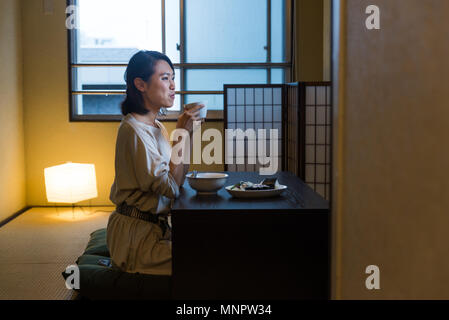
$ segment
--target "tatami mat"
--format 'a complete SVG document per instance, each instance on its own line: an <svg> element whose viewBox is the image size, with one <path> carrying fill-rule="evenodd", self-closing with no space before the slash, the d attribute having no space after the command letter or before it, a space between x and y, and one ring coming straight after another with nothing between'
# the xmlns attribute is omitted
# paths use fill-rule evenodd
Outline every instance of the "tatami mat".
<svg viewBox="0 0 449 320"><path fill-rule="evenodd" d="M64 300L72 298L73 291L66 289L61 273L68 266L74 263L78 256L82 254L87 244L90 233L100 228L106 228L108 218L113 209L112 207L77 208L49 208L32 208L7 224L0 228L0 299L55 300Z"/></svg>

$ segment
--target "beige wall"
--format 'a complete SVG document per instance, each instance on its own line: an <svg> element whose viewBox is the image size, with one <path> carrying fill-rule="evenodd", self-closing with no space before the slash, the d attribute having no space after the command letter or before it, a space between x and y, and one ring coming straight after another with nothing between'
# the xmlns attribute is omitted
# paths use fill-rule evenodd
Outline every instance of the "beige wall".
<svg viewBox="0 0 449 320"><path fill-rule="evenodd" d="M323 0L323 81L331 81L331 0Z"/></svg>
<svg viewBox="0 0 449 320"><path fill-rule="evenodd" d="M22 88L22 52L20 14L20 2L16 0L0 0L0 117L1 121L0 132L0 221L8 217L26 206L25 193L25 177L23 119Z"/></svg>
<svg viewBox="0 0 449 320"><path fill-rule="evenodd" d="M294 81L323 81L323 0L295 0L296 28L296 55L295 76Z"/></svg>
<svg viewBox="0 0 449 320"><path fill-rule="evenodd" d="M449 299L449 257L448 253L449 235L447 230L449 225L449 141L449 84L448 39L449 21L447 17L449 2L438 0L347 0L334 0L335 5L342 4L335 17L341 16L341 36L334 45L334 50L340 48L340 55L334 55L334 79L339 81L335 93L334 138L333 287L334 297L346 299ZM381 8L381 30L369 31L365 28L365 8L373 3ZM365 287L365 268L372 264L380 267L380 290L369 291Z"/></svg>
<svg viewBox="0 0 449 320"><path fill-rule="evenodd" d="M27 205L47 205L45 193L44 168L69 161L95 164L96 168L99 197L93 200L92 204L108 204L108 190L113 180L114 145L117 123L72 123L68 121L68 98L67 31L65 27L65 1L54 1L54 15L43 15L42 1L24 0L23 5L24 80L25 136L26 149L27 195Z"/></svg>

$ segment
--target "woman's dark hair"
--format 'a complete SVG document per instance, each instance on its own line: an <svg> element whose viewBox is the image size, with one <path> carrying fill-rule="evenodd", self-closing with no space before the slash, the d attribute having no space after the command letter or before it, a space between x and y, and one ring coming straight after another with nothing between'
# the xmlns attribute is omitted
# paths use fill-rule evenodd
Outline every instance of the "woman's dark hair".
<svg viewBox="0 0 449 320"><path fill-rule="evenodd" d="M127 87L125 100L121 104L121 110L123 115L133 112L143 115L149 112L145 107L141 92L136 87L134 83L134 78L140 78L145 82L149 80L154 73L154 68L157 61L162 60L166 61L174 72L174 67L170 59L165 55L156 51L140 51L133 55L128 64L125 74L125 79Z"/></svg>

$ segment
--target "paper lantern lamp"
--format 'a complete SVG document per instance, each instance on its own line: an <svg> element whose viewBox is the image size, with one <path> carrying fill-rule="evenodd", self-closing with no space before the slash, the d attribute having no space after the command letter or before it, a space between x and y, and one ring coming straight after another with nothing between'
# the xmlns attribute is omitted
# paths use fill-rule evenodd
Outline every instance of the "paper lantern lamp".
<svg viewBox="0 0 449 320"><path fill-rule="evenodd" d="M68 163L64 164L46 168L44 169L46 192L48 202L57 203L73 203L94 198L98 196L97 190L95 169L95 165L91 164Z"/></svg>

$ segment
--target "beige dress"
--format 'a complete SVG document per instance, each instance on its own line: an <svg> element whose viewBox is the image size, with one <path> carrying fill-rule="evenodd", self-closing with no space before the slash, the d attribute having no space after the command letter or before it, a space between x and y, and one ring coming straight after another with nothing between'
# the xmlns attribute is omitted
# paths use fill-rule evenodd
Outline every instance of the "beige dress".
<svg viewBox="0 0 449 320"><path fill-rule="evenodd" d="M142 211L150 211L155 214L168 214L173 200L179 196L179 188L169 170L171 151L168 134L163 124L156 120L157 128L146 124L136 119L129 113L123 119L119 128L116 145L115 168L115 179L111 189L110 198L113 203L118 205L124 202L136 207ZM114 211L109 218L107 229L107 243L114 266L126 272L162 275L171 275L171 234L169 229L164 236L159 225L135 218L122 215Z"/></svg>

